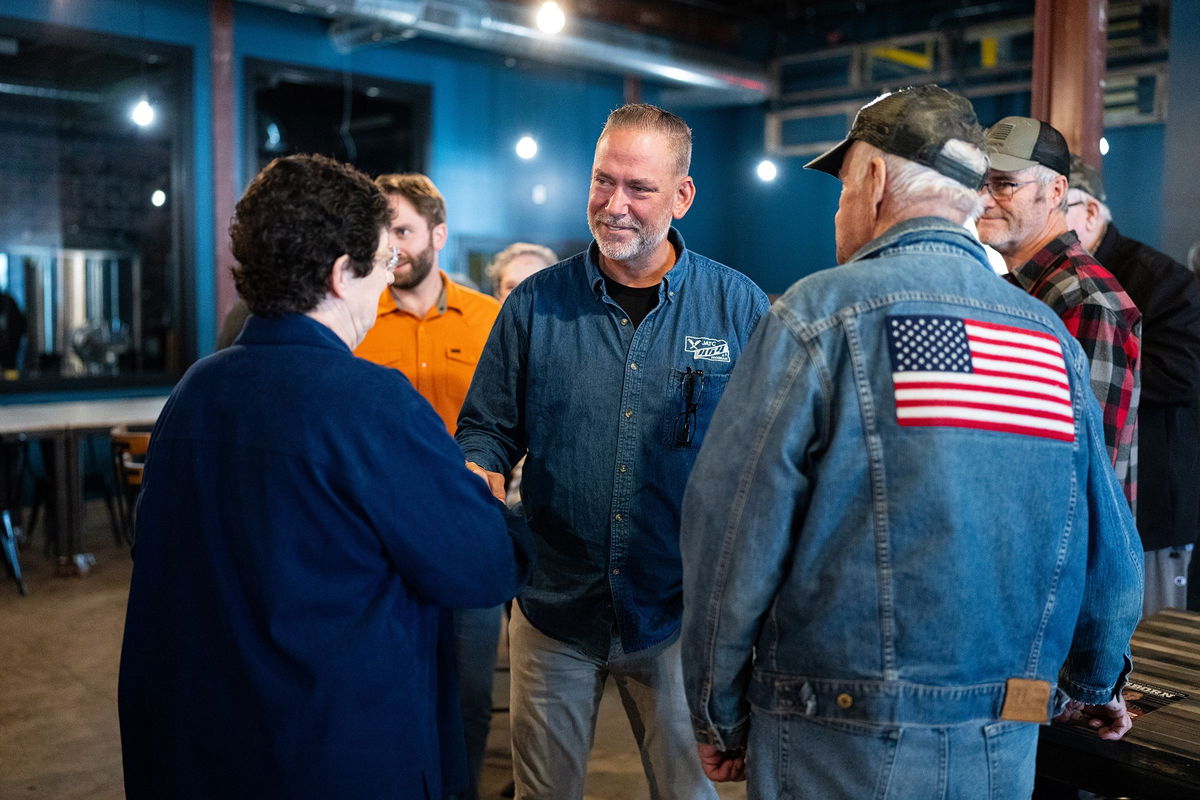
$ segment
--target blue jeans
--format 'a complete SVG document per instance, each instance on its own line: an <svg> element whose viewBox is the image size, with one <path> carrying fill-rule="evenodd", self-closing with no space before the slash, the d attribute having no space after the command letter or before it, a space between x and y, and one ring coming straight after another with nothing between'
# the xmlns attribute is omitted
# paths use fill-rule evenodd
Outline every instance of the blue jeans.
<svg viewBox="0 0 1200 800"><path fill-rule="evenodd" d="M748 800L792 800L809 797L830 800L1028 800L1033 790L1038 724L1017 722L976 722L943 727L927 726L900 727L814 720L805 717L770 714L755 710L751 723L747 756Z"/></svg>
<svg viewBox="0 0 1200 800"><path fill-rule="evenodd" d="M614 678L640 752L652 800L716 800L716 792L701 770L684 695L678 638L631 654L622 653L616 637L608 659L596 660L532 627L514 602L510 624L510 712L515 780L518 800L577 800L583 797L588 755L593 743L597 712L607 676Z"/></svg>
<svg viewBox="0 0 1200 800"><path fill-rule="evenodd" d="M458 609L453 612L461 707L469 773L472 782L467 792L458 796L463 800L476 799L485 752L491 717L493 683L503 606L482 609Z"/></svg>

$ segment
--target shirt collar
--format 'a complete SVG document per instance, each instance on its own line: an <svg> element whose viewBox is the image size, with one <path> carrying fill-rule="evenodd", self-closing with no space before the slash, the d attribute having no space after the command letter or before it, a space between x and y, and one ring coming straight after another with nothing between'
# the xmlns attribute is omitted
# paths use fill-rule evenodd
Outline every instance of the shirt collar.
<svg viewBox="0 0 1200 800"><path fill-rule="evenodd" d="M1047 244L1029 260L1010 273L1010 280L1027 291L1036 284L1041 276L1058 262L1065 251L1073 246L1077 246L1079 241L1076 233L1072 230L1067 230Z"/></svg>
<svg viewBox="0 0 1200 800"><path fill-rule="evenodd" d="M439 269L438 273L442 280L441 290L433 308L437 312L435 316L439 316L451 308L462 313L464 306L463 300L465 295L461 287L449 279L445 272ZM401 313L389 286L384 289L380 296L377 311L377 316L383 316L390 313Z"/></svg>
<svg viewBox="0 0 1200 800"><path fill-rule="evenodd" d="M691 254L687 249L682 235L673 226L668 229L667 239L673 246L677 254L676 262L663 278L659 288L659 302L670 302L674 294L682 285L690 271ZM604 285L604 275L599 266L600 255L597 243L593 240L586 252L585 261L589 277L589 284L597 297L607 297Z"/></svg>

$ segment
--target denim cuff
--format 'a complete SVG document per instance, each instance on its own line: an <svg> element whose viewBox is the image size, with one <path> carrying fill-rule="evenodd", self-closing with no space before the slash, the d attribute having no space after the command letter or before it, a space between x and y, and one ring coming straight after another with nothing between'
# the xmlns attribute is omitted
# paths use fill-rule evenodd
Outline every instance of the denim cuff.
<svg viewBox="0 0 1200 800"><path fill-rule="evenodd" d="M696 742L712 745L723 751L739 749L744 749L747 743L749 727L749 717L744 717L732 726L719 726L693 715L693 725Z"/></svg>

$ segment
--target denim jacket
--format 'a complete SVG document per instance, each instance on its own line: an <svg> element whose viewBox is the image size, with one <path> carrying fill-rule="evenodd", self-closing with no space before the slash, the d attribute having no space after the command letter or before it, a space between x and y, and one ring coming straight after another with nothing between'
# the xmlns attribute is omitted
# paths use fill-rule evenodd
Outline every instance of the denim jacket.
<svg viewBox="0 0 1200 800"><path fill-rule="evenodd" d="M531 583L519 599L525 616L541 631L598 658L607 658L616 631L626 653L655 645L678 633L682 611L679 524L682 495L693 463L732 368L768 305L765 295L746 276L686 249L674 228L668 235L680 255L660 285L657 305L636 328L606 292L596 246L524 280L506 300L481 357L459 419L456 438L468 460L505 475L527 450L521 489L523 509L537 540L538 556Z"/></svg>
<svg viewBox="0 0 1200 800"><path fill-rule="evenodd" d="M1028 721L1045 721L1065 694L1088 703L1107 702L1122 680L1142 594L1140 541L1105 450L1101 420L1083 351L1048 307L994 276L978 243L963 229L937 217L905 220L859 250L849 264L802 279L776 303L747 348L718 409L685 495L682 537L685 607L682 645L686 687L698 737L726 749L744 744L750 710L879 725L947 725L976 720L1012 719L1009 709L1023 710ZM1003 357L1038 381L1055 364L1057 400L1027 403L1026 383L999 381L989 400L1014 413L978 413L953 392L935 388L916 410L903 390L929 388L903 372L910 362L956 379L989 382L993 363ZM936 333L930 339L913 331L926 324Z"/></svg>

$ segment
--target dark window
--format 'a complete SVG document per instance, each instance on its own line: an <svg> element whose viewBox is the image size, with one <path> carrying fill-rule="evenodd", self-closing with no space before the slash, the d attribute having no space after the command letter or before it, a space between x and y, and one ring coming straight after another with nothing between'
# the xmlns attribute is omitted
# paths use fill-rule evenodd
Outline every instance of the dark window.
<svg viewBox="0 0 1200 800"><path fill-rule="evenodd" d="M0 392L172 383L195 354L188 308L192 306L190 229L193 212L189 182L191 153L191 50L184 48L0 18L0 241L0 291L12 301L0 301L0 329L24 335L0 337L4 373ZM130 114L143 98L153 110L154 121L140 126Z"/></svg>

